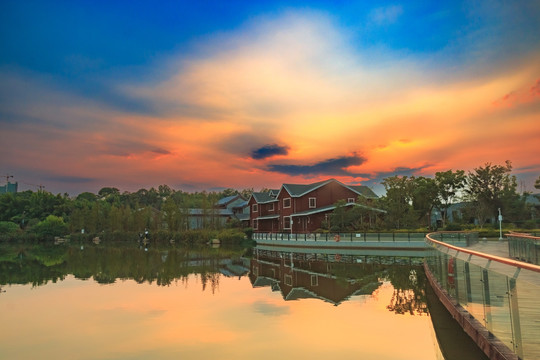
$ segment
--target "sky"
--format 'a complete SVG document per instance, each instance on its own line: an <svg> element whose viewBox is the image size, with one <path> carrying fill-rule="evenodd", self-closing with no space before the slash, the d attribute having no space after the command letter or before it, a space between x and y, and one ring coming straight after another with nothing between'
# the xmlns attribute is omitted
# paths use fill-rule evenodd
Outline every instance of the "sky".
<svg viewBox="0 0 540 360"><path fill-rule="evenodd" d="M458 170L470 171L487 163L501 164L510 159L521 190L532 191L540 172L540 1L301 1L4 1L0 2L0 176L0 183L18 181L20 190L35 190L42 185L47 192L77 194L110 186L131 192L164 184L181 191L278 188L284 183L309 183L334 178L351 185L363 184L382 194L381 180L392 175L433 176L437 171Z"/></svg>

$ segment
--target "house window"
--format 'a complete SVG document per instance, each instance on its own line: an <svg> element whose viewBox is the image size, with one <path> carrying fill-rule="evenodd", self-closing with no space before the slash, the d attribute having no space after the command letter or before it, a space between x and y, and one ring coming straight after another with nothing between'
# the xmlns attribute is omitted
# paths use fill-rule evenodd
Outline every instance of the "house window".
<svg viewBox="0 0 540 360"><path fill-rule="evenodd" d="M283 228L286 229L291 229L291 217L284 217L283 220Z"/></svg>
<svg viewBox="0 0 540 360"><path fill-rule="evenodd" d="M292 286L292 276L290 275L285 275L284 277L284 281L286 285L291 286Z"/></svg>
<svg viewBox="0 0 540 360"><path fill-rule="evenodd" d="M318 275L311 275L311 286L318 286Z"/></svg>
<svg viewBox="0 0 540 360"><path fill-rule="evenodd" d="M309 198L309 208L316 208L316 198Z"/></svg>
<svg viewBox="0 0 540 360"><path fill-rule="evenodd" d="M291 198L284 198L283 201L283 208L290 208L291 206Z"/></svg>
<svg viewBox="0 0 540 360"><path fill-rule="evenodd" d="M254 229L258 229L258 221L259 220L255 219L253 221L253 227Z"/></svg>
<svg viewBox="0 0 540 360"><path fill-rule="evenodd" d="M274 203L270 203L268 206L268 211L274 211Z"/></svg>
<svg viewBox="0 0 540 360"><path fill-rule="evenodd" d="M348 198L347 201L347 203L355 203L355 198Z"/></svg>
<svg viewBox="0 0 540 360"><path fill-rule="evenodd" d="M253 204L252 207L252 212L258 212L258 204Z"/></svg>

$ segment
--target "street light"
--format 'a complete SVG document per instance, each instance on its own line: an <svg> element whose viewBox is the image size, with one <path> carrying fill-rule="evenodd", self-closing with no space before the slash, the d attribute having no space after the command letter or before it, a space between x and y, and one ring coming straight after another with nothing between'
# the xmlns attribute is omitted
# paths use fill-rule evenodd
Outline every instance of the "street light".
<svg viewBox="0 0 540 360"><path fill-rule="evenodd" d="M503 218L501 213L501 209L499 207L498 210L499 214L498 217L499 225L500 235L499 240L503 240L502 235L502 220Z"/></svg>

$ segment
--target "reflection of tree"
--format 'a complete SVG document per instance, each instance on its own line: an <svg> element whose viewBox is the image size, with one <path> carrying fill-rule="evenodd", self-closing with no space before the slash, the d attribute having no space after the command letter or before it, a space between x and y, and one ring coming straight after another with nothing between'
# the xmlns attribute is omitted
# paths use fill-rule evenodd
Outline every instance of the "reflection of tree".
<svg viewBox="0 0 540 360"><path fill-rule="evenodd" d="M387 276L394 288L393 294L390 303L387 307L387 309L398 314L422 315L428 312L426 301L426 294L425 289L426 283L422 268L418 266L395 266L388 269ZM419 272L421 272L419 277Z"/></svg>
<svg viewBox="0 0 540 360"><path fill-rule="evenodd" d="M213 294L219 286L220 269L220 262L225 259L238 258L242 255L243 249L232 249L222 248L218 249L204 248L151 248L146 251L135 246L88 246L84 248L67 246L37 245L21 247L5 245L0 248L0 285L7 284L26 284L30 283L37 286L64 279L69 274L73 274L76 278L85 280L93 277L96 282L103 284L113 283L118 279L132 279L138 283L155 283L160 286L168 286L178 280L187 285L187 278L191 275L201 278L203 292L209 284Z"/></svg>

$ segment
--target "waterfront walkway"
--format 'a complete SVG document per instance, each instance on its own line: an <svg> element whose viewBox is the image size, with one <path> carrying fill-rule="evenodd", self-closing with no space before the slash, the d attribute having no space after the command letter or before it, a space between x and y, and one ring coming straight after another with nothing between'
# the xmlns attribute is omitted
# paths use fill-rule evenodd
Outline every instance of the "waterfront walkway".
<svg viewBox="0 0 540 360"><path fill-rule="evenodd" d="M494 239L486 240L481 239L468 247L454 247L436 241L427 259L429 271L436 280L442 292L440 298L457 320L486 353L493 359L540 359L540 267L519 261L509 256L509 244L507 239L502 240ZM469 321L470 316L475 319L483 330ZM430 240L435 240L438 234L434 233L427 237ZM502 342L510 351L499 350ZM500 344L491 347L487 343ZM485 331L484 335L479 335Z"/></svg>

